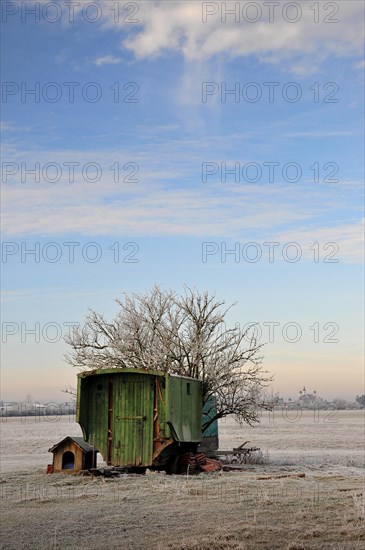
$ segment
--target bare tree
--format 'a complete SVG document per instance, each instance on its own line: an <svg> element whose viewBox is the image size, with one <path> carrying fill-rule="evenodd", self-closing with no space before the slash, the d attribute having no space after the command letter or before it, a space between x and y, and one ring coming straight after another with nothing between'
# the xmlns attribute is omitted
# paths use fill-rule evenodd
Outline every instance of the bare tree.
<svg viewBox="0 0 365 550"><path fill-rule="evenodd" d="M77 392L76 388L75 388L68 384L69 385L66 385L64 389L60 391L70 396L71 400L74 402L76 401L77 393Z"/></svg>
<svg viewBox="0 0 365 550"><path fill-rule="evenodd" d="M232 414L238 420L251 424L257 422L260 408L271 408L271 399L266 396L265 388L273 379L262 367L262 358L259 354L262 346L253 335L253 325L242 332L237 326L227 329L225 323L226 315L231 307L224 308L225 302L218 300L207 292L201 293L186 287L183 296L171 291L162 291L157 285L145 294L123 294L122 300L117 299L120 310L113 322L107 322L103 315L90 311L84 326L76 329L65 339L72 349L65 359L73 366L88 370L118 367L161 370L202 380L204 402L214 396L218 413L202 428L206 429L213 420Z"/></svg>

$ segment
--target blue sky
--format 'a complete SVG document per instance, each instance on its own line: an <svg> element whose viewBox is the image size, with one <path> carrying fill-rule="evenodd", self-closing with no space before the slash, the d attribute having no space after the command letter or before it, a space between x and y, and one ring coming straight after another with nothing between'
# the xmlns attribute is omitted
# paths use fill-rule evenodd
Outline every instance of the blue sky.
<svg viewBox="0 0 365 550"><path fill-rule="evenodd" d="M275 338L266 345L264 365L275 374L274 389L293 397L303 384L322 395L352 397L363 391L362 322L363 147L364 102L363 77L363 2L337 2L326 8L320 2L318 15L309 9L313 2L298 2L301 12L287 11L283 1L270 24L266 4L257 1L259 21L252 23L254 12L243 12L248 2L239 2L240 13L222 22L222 3L190 1L120 3L120 23L114 23L115 2L96 2L85 12L86 1L76 5L72 22L65 2L2 2L2 253L2 399L23 399L27 393L39 400L63 400L62 387L74 383L76 373L62 360L66 349L62 339L70 323L82 323L90 307L111 316L117 311L113 299L123 292L140 292L156 284L180 291L184 284L213 292L230 303L237 302L230 315L230 323L259 322L264 342L269 340L268 323L275 323ZM202 10L218 10L202 23ZM297 343L291 331L297 325L302 333ZM37 5L39 21L26 9ZM271 261L267 243L276 243ZM252 258L256 250L262 255L255 263ZM224 167L238 171L224 176ZM202 101L203 90L214 91ZM40 97L25 93L35 88ZM276 167L270 182L269 166ZM289 261L300 251L298 262ZM236 88L237 95L223 93ZM38 176L25 172L36 168Z"/></svg>

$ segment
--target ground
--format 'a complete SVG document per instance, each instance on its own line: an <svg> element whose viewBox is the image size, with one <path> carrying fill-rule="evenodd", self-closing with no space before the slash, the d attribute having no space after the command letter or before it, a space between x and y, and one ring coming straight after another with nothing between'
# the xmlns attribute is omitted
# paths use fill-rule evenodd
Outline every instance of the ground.
<svg viewBox="0 0 365 550"><path fill-rule="evenodd" d="M117 479L83 477L78 475L45 474L47 462L51 461L46 450L67 435L79 435L79 428L71 419L45 422L15 419L7 419L1 425L3 436L2 510L1 549L59 549L67 547L81 549L193 549L197 550L244 549L362 549L365 543L362 457L364 417L361 411L340 411L336 423L316 422L307 411L297 423L288 422L283 417L273 418L265 417L258 428L241 427L230 420L220 425L221 448L226 448L250 438L253 445L262 447L267 464L246 465L244 472L203 474L196 476L171 476L150 472L143 476L123 476Z"/></svg>

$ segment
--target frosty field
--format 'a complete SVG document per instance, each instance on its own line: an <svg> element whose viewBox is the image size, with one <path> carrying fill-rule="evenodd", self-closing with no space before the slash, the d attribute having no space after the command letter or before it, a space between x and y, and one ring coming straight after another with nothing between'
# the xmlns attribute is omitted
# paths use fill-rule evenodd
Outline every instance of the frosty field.
<svg viewBox="0 0 365 550"><path fill-rule="evenodd" d="M83 549L163 549L168 548L191 549L305 549L316 548L361 549L364 544L364 411L304 411L295 418L294 412L286 417L280 410L264 414L258 427L240 426L230 419L220 423L220 449L228 449L248 440L263 451L265 464L246 465L243 472L224 472L195 476L171 476L149 472L143 476L123 476L117 479L83 477L78 475L46 474L46 467L53 459L48 449L67 435L81 435L81 430L72 417L28 418L2 418L0 423L2 448L1 457L2 520L0 549L60 549L64 547Z"/></svg>

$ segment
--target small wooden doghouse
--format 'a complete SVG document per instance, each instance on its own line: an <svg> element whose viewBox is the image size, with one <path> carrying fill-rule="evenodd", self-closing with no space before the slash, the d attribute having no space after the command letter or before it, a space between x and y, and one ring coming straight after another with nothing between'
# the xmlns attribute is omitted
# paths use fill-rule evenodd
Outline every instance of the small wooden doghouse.
<svg viewBox="0 0 365 550"><path fill-rule="evenodd" d="M82 470L86 470L91 468L96 467L96 459L97 449L86 443L82 437L74 437L68 436L48 450L53 453L53 472L72 473Z"/></svg>

